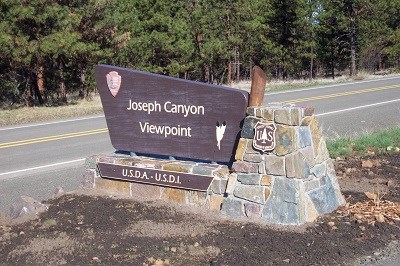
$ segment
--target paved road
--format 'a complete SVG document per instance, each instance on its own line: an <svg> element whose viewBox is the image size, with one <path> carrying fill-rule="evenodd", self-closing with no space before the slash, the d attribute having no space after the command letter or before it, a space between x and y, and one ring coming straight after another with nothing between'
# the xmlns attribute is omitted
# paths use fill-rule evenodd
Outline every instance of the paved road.
<svg viewBox="0 0 400 266"><path fill-rule="evenodd" d="M66 190L71 190L78 187L84 169L83 162L85 157L92 154L107 153L114 151L109 138L104 117L96 116L64 121L27 125L16 127L0 128L0 211L8 209L12 201L21 195L29 195L40 200L50 197L55 187L61 186ZM347 135L353 135L388 127L400 125L400 76L372 81L367 81L308 89L290 91L278 93L267 93L265 102L283 102L315 106L320 125L327 136L332 137Z"/></svg>

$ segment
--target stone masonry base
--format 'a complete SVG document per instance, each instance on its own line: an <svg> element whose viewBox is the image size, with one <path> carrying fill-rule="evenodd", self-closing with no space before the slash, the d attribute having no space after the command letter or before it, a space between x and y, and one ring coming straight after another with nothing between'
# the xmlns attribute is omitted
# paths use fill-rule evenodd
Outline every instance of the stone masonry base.
<svg viewBox="0 0 400 266"><path fill-rule="evenodd" d="M248 108L234 160L231 169L224 165L175 160L167 160L144 157L133 157L120 155L92 156L86 159L86 171L83 181L84 187L104 190L110 193L139 197L149 199L161 199L187 205L218 211L225 215L233 217L245 217L256 219L275 224L301 224L314 221L318 216L331 212L345 203L338 184L333 164L329 156L324 138L321 133L314 115L314 109L309 107L300 107L291 105L274 104L263 107ZM97 168L97 162L103 162L154 169L211 176L214 178L207 192L203 192L106 179L100 177ZM257 122L266 123L274 123L277 128L275 138L276 145L274 149L265 153L254 149L252 143Z"/></svg>

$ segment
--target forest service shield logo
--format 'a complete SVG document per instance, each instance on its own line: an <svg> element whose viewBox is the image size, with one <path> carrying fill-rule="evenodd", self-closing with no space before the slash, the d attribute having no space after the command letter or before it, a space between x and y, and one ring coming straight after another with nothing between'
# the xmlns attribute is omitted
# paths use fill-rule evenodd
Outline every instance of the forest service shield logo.
<svg viewBox="0 0 400 266"><path fill-rule="evenodd" d="M107 80L107 84L109 89L111 93L114 97L116 96L120 88L121 84L121 76L115 71L110 71L106 76Z"/></svg>
<svg viewBox="0 0 400 266"><path fill-rule="evenodd" d="M269 151L270 151L274 149L276 144L275 137L276 126L274 123L268 124L258 122L255 127L255 132L253 141L253 145L254 149L264 151L262 152Z"/></svg>

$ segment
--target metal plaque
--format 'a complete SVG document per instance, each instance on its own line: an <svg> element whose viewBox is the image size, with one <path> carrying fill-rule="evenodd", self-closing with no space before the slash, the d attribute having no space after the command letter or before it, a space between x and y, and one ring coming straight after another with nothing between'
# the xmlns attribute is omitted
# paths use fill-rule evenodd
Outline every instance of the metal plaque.
<svg viewBox="0 0 400 266"><path fill-rule="evenodd" d="M221 162L228 162L233 160L236 146L240 136L241 124L244 118L248 102L248 92L220 86L196 82L128 69L105 65L98 65L95 70L95 75L104 110L112 145L118 150L128 151L147 154L164 155Z"/></svg>
<svg viewBox="0 0 400 266"><path fill-rule="evenodd" d="M143 168L121 165L106 163L102 163L98 162L98 167L101 177L128 181L133 182L149 184L153 184L170 187L178 188L201 191L207 191L213 179L213 177L201 175L190 174L178 172Z"/></svg>
<svg viewBox="0 0 400 266"><path fill-rule="evenodd" d="M276 142L275 139L276 126L274 123L268 124L258 122L255 127L255 132L253 141L253 145L254 149L264 151L262 152L274 150Z"/></svg>

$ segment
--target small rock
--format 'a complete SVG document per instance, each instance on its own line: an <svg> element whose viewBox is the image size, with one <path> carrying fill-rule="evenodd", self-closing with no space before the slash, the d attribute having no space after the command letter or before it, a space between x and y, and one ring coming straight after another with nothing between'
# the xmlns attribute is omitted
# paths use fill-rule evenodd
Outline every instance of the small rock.
<svg viewBox="0 0 400 266"><path fill-rule="evenodd" d="M24 231L22 231L18 234L21 235L25 235Z"/></svg>
<svg viewBox="0 0 400 266"><path fill-rule="evenodd" d="M361 231L365 231L366 229L366 227L364 226L359 226L359 227Z"/></svg>
<svg viewBox="0 0 400 266"><path fill-rule="evenodd" d="M290 263L290 259L287 259L283 260L283 262L288 263Z"/></svg>
<svg viewBox="0 0 400 266"><path fill-rule="evenodd" d="M391 188L394 188L396 186L396 182L393 180L391 179L387 181L387 186Z"/></svg>
<svg viewBox="0 0 400 266"><path fill-rule="evenodd" d="M398 147L396 147L395 150L396 152L400 152L400 148Z"/></svg>
<svg viewBox="0 0 400 266"><path fill-rule="evenodd" d="M197 242L195 242L194 247L198 247L199 245L199 243Z"/></svg>
<svg viewBox="0 0 400 266"><path fill-rule="evenodd" d="M92 260L93 261L97 262L101 262L101 260L97 257L93 257Z"/></svg>
<svg viewBox="0 0 400 266"><path fill-rule="evenodd" d="M362 168L372 168L373 166L373 164L371 160L362 160Z"/></svg>
<svg viewBox="0 0 400 266"><path fill-rule="evenodd" d="M385 222L385 216L384 218L383 214L378 214L376 215L375 216L375 217L377 221L382 223Z"/></svg>
<svg viewBox="0 0 400 266"><path fill-rule="evenodd" d="M388 151L394 150L393 149L393 147L392 146L389 146L385 149Z"/></svg>
<svg viewBox="0 0 400 266"><path fill-rule="evenodd" d="M381 253L382 252L374 252L374 256L379 256Z"/></svg>
<svg viewBox="0 0 400 266"><path fill-rule="evenodd" d="M332 220L331 222L328 222L328 225L332 227L336 225L335 224Z"/></svg>
<svg viewBox="0 0 400 266"><path fill-rule="evenodd" d="M175 253L177 251L177 247L172 247L170 248L171 252Z"/></svg>

